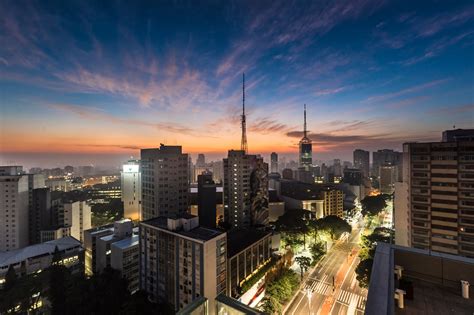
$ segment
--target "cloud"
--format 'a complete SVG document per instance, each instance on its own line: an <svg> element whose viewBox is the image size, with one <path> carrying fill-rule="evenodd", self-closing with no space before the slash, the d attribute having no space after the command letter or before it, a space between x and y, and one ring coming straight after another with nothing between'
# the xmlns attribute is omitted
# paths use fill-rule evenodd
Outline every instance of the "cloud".
<svg viewBox="0 0 474 315"><path fill-rule="evenodd" d="M388 103L383 106L387 107L385 108L398 109L412 105L418 104L431 98L431 96L424 95L405 99L393 102Z"/></svg>
<svg viewBox="0 0 474 315"><path fill-rule="evenodd" d="M316 92L316 96L323 96L336 94L344 91L348 89L348 87L346 86L341 86L341 87L325 89L320 90Z"/></svg>
<svg viewBox="0 0 474 315"><path fill-rule="evenodd" d="M464 104L466 105L451 106L447 106L435 109L430 110L427 112L428 114L439 115L441 114L446 115L453 115L466 113L469 115L474 116L474 104Z"/></svg>
<svg viewBox="0 0 474 315"><path fill-rule="evenodd" d="M67 104L50 104L49 107L54 109L72 113L79 116L84 119L95 120L107 121L116 124L131 125L151 127L158 130L178 133L186 135L194 135L198 132L196 130L188 127L183 126L177 123L165 122L152 123L152 122L141 120L124 118L120 118L109 114L104 111L97 108L91 107L86 107L77 105Z"/></svg>
<svg viewBox="0 0 474 315"><path fill-rule="evenodd" d="M259 118L252 122L249 127L249 131L252 132L263 134L265 134L280 133L289 129L287 125L276 120L271 119L267 117L263 118Z"/></svg>
<svg viewBox="0 0 474 315"><path fill-rule="evenodd" d="M403 95L410 94L424 90L444 83L449 81L451 79L449 78L444 78L446 79L441 79L427 82L422 84L417 85L395 92L377 95L369 97L364 101L362 102L367 103L371 103L380 102L389 99L395 98Z"/></svg>

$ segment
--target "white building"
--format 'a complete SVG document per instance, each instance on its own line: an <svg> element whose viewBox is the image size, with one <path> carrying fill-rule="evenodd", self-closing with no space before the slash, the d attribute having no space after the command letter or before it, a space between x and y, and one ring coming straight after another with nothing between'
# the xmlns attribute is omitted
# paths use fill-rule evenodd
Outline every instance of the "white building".
<svg viewBox="0 0 474 315"><path fill-rule="evenodd" d="M121 196L124 207L124 217L133 220L141 220L141 196L142 192L141 187L141 179L140 162L137 160L130 160L125 164L124 164L122 169L121 176Z"/></svg>
<svg viewBox="0 0 474 315"><path fill-rule="evenodd" d="M29 239L29 179L27 175L23 174L21 166L5 166L0 168L0 251L11 251L28 245Z"/></svg>
<svg viewBox="0 0 474 315"><path fill-rule="evenodd" d="M84 201L74 201L76 202L64 203L64 220L61 225L65 227L70 227L70 235L75 238L81 241L81 243L84 242L84 231L92 227L91 222L91 207Z"/></svg>
<svg viewBox="0 0 474 315"><path fill-rule="evenodd" d="M226 291L226 282L227 248L226 233L215 229L206 228L199 226L199 218L188 214L171 217L158 217L140 223L140 288L148 293L150 300L170 303L176 312L201 297L207 298L209 302L209 310L215 310L214 302L216 297Z"/></svg>

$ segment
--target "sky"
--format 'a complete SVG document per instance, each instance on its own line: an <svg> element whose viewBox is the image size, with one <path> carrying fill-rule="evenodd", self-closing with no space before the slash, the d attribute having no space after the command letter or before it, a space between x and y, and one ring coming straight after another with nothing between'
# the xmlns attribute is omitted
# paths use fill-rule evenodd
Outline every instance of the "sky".
<svg viewBox="0 0 474 315"><path fill-rule="evenodd" d="M35 1L5 0L0 3L0 163L50 167L71 164L116 165L131 156L139 156L139 148L157 147L161 143L183 146L183 150L194 157L199 153L205 153L209 159L221 159L228 149L240 149L240 114L242 103L242 72L246 77L247 133L249 152L266 156L273 150L282 156L295 157L303 127L303 105L307 104L309 137L313 140L313 160L352 159L352 151L357 148L372 150L387 148L400 150L404 141L438 141L444 129L474 127L474 4L470 1L382 1L378 0L326 1Z"/></svg>

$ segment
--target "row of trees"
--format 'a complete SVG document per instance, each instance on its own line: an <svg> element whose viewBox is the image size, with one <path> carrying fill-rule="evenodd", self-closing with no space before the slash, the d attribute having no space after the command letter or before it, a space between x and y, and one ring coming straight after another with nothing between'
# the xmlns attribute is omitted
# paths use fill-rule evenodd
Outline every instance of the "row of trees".
<svg viewBox="0 0 474 315"><path fill-rule="evenodd" d="M359 253L360 262L357 267L355 271L357 275L356 277L359 282L359 286L367 288L370 281L370 277L377 244L381 242L389 243L394 236L394 231L391 229L383 227L376 227L372 233L366 236L362 236L361 241L361 249Z"/></svg>
<svg viewBox="0 0 474 315"><path fill-rule="evenodd" d="M264 299L262 301L262 307L264 311L269 314L281 314L282 310L282 305L290 299L298 288L300 283L298 275L293 271L287 267L283 267L275 274L273 279L266 279L266 291Z"/></svg>
<svg viewBox="0 0 474 315"><path fill-rule="evenodd" d="M282 233L282 238L286 245L290 247L293 251L297 251L298 247L302 246L306 249L307 237L308 236L312 235L314 244L315 243L319 242L321 238L329 238L332 240L337 240L344 232L351 233L351 225L344 220L336 216L329 216L319 219L312 219L313 213L307 210L301 209L286 211L275 223L276 230Z"/></svg>

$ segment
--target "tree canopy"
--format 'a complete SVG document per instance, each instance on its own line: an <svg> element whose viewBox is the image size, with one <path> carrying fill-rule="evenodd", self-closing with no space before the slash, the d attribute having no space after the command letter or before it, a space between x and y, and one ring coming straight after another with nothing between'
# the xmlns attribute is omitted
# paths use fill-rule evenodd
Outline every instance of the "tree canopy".
<svg viewBox="0 0 474 315"><path fill-rule="evenodd" d="M362 207L362 215L366 216L369 215L373 216L377 215L382 211L384 210L387 204L386 205L387 195L383 195L371 196L367 196L361 201Z"/></svg>
<svg viewBox="0 0 474 315"><path fill-rule="evenodd" d="M351 233L352 229L351 225L346 221L338 216L331 215L325 217L318 220L318 225L322 231L323 230L324 230L328 232L333 240L338 239L343 233L348 232L346 233Z"/></svg>

